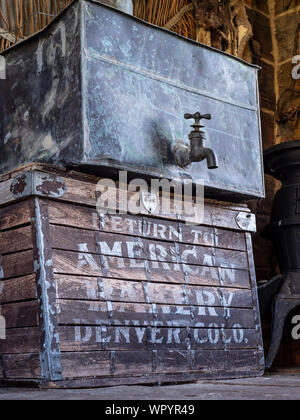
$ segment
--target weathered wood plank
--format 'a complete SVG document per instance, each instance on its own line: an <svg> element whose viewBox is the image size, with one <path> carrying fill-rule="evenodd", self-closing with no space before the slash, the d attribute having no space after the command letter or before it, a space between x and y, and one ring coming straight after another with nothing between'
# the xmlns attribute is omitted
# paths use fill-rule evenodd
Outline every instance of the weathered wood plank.
<svg viewBox="0 0 300 420"><path fill-rule="evenodd" d="M195 281L195 275L197 276L204 270L198 266L211 267L216 267L241 270L247 271L248 267L247 253L237 251L219 250L214 251L208 248L179 246L178 254L175 247L166 248L158 244L151 243L149 248L144 251L143 246L134 242L126 245L121 242L116 242L110 249L105 242L101 250L106 254L103 259L97 254L91 254L84 243L78 245L79 250L77 252L54 249L53 253L54 267L55 273L95 276L107 275L102 270L102 266L112 270L112 261L116 270L122 269L121 274L113 277L129 278L134 279L126 274L126 261L132 274L136 268L141 274L145 269L145 263L142 261L148 261L150 269L153 268L158 270L162 267L165 271L176 272L184 271L187 275L192 274L191 279ZM210 280L215 280L216 284L220 284L216 274L209 270L210 276ZM111 259L110 253L115 255L119 260ZM134 257L127 261L127 255ZM118 262L117 268L113 263ZM206 277L201 275L203 281ZM149 258L140 258L141 256ZM142 274L143 279L145 275Z"/></svg>
<svg viewBox="0 0 300 420"><path fill-rule="evenodd" d="M127 282L129 281L110 279L102 278L98 280L99 296L101 300L108 301L126 302L139 303L145 303L145 293L142 282Z"/></svg>
<svg viewBox="0 0 300 420"><path fill-rule="evenodd" d="M120 351L115 353L115 357L113 369L114 374L119 375L126 375L126 376L138 374L139 375L143 374L144 375L153 372L152 361L153 360L152 356L152 352L146 351Z"/></svg>
<svg viewBox="0 0 300 420"><path fill-rule="evenodd" d="M126 215L106 215L101 220L101 224L103 232L143 237L148 239L152 239L171 242L176 242L215 247L213 246L229 249L246 251L245 236L243 232L237 232L214 228L209 226L188 225L181 222L173 222L150 218Z"/></svg>
<svg viewBox="0 0 300 420"><path fill-rule="evenodd" d="M203 245L213 247L216 245L215 236L215 232L213 227L203 226L192 226L181 223L179 227L181 231L181 239L179 242L192 244L197 245Z"/></svg>
<svg viewBox="0 0 300 420"><path fill-rule="evenodd" d="M223 202L221 206L216 205L214 201L205 200L204 213L202 223L206 225L229 228L235 230L243 230L238 224L236 218L239 213L249 214L249 209L244 207L239 210L236 206ZM159 196L157 209L152 214L153 217L177 221L179 219L184 222L195 224L195 217L192 216L195 210L195 205L190 203L185 203L186 205L185 212L179 215L175 208L174 210L176 200L182 205L182 197L171 195L170 211L167 215L163 210L162 199L161 195ZM121 193L119 189L111 189L105 193L107 201L107 203L116 203L118 208L123 209L127 208L127 203L136 193L132 192L126 193L126 191ZM147 210L141 207L138 214L148 216ZM106 210L116 210L107 204ZM127 195L127 202L124 201Z"/></svg>
<svg viewBox="0 0 300 420"><path fill-rule="evenodd" d="M12 195L10 190L12 182L12 180L10 179L0 183L0 197L1 197L0 201L0 205L3 205L12 201L13 201L13 195Z"/></svg>
<svg viewBox="0 0 300 420"><path fill-rule="evenodd" d="M107 376L111 375L111 371L110 360L111 357L110 352L106 352L101 352L77 353L62 353L61 357L63 378L66 379L90 377L100 377Z"/></svg>
<svg viewBox="0 0 300 420"><path fill-rule="evenodd" d="M123 279L132 280L147 281L149 275L153 276L153 279L159 276L163 276L166 282L172 276L174 282L181 282L184 276L182 272L177 272L166 270L160 265L157 269L152 267L149 269L152 271L147 274L146 269L146 260L131 259L114 257L103 256L100 261L102 268L102 275L108 278Z"/></svg>
<svg viewBox="0 0 300 420"><path fill-rule="evenodd" d="M65 251L57 250L53 249L53 265L54 273L65 274L77 275L96 276L102 276L101 261L100 256L84 253L80 253Z"/></svg>
<svg viewBox="0 0 300 420"><path fill-rule="evenodd" d="M250 309L230 308L206 307L180 306L168 305L170 306L162 305L154 305L153 310L154 322L162 326L187 327L198 327L202 325L217 324L221 327L228 328L236 328L237 326L241 326L246 329L251 329L255 328L255 324L253 311ZM125 304L123 304L123 311L125 310L124 320L128 317ZM113 316L121 318L123 313L117 314L117 313Z"/></svg>
<svg viewBox="0 0 300 420"><path fill-rule="evenodd" d="M127 351L133 349L137 351L145 351L149 350L153 347L149 340L147 339L148 335L147 327L108 327L100 326L96 327L74 326L61 326L59 329L61 344L61 350L64 352L79 352L102 351Z"/></svg>
<svg viewBox="0 0 300 420"><path fill-rule="evenodd" d="M225 308L205 306L201 307L170 305L156 305L119 302L74 301L63 300L58 300L58 322L63 325L106 326L114 325L119 326L150 326L173 327L194 327L203 328L209 325L218 325L214 328L224 328L231 329L236 328L251 329L255 328L253 309Z"/></svg>
<svg viewBox="0 0 300 420"><path fill-rule="evenodd" d="M57 292L57 296L59 299L78 300L100 300L100 294L97 277L84 277L61 275L55 275L56 288Z"/></svg>
<svg viewBox="0 0 300 420"><path fill-rule="evenodd" d="M226 268L234 269L247 270L249 269L248 260L246 252L241 252L232 250L218 249L219 248L215 249L215 255L214 257L216 266ZM214 249L212 252L214 253Z"/></svg>
<svg viewBox="0 0 300 420"><path fill-rule="evenodd" d="M106 278L103 286L111 287L109 278L115 281L121 278L124 280L143 281L147 281L162 283L216 286L223 286L235 288L243 288L250 289L249 275L247 271L233 270L217 270L213 268L199 267L199 270L194 269L195 274L188 274L184 275L183 270L179 271L173 271L164 269L163 267L154 268L150 263L147 277L145 269L142 263L140 268L130 267L129 260L123 261L123 265L118 268L118 262L115 263L115 269L105 268L102 272L101 277L80 277L76 276L59 274L55 275L57 289L59 298L89 300L87 299L97 300L99 297L99 280L105 274ZM103 291L103 299L108 299L108 295Z"/></svg>
<svg viewBox="0 0 300 420"><path fill-rule="evenodd" d="M75 200L69 204L61 203L51 203L49 208L50 222L55 224L78 227L86 229L99 229L100 223L96 207L91 198L93 192L89 192L89 197L88 203ZM102 217L101 229L107 231L140 236L141 228L141 219L149 222L153 221L153 225L158 224L165 226L167 220L171 221L171 226L176 227L171 236L173 237L177 229L177 226L184 226L185 222L184 217L179 221L175 215L163 216L160 214L153 214L151 219L146 211L137 215L119 215L113 214ZM240 207L224 203L223 206L217 205L209 200L205 200L205 215L203 225L229 229L242 232L235 219L239 213L249 214L249 209L246 207ZM157 235L161 236L161 232L165 234L163 227L157 227ZM81 203L94 206L89 209L81 205ZM147 223L143 228L144 235L148 230ZM188 227L194 228L196 225L185 225ZM64 195L63 200L68 200L67 195ZM75 207L70 204L79 204ZM155 231L152 231L155 236Z"/></svg>
<svg viewBox="0 0 300 420"><path fill-rule="evenodd" d="M4 369L3 365L2 356L0 356L0 379L4 379Z"/></svg>
<svg viewBox="0 0 300 420"><path fill-rule="evenodd" d="M28 224L31 222L29 200L11 205L0 209L0 229L1 231L9 229L15 228L22 225Z"/></svg>
<svg viewBox="0 0 300 420"><path fill-rule="evenodd" d="M4 370L6 379L41 379L40 359L39 354L19 354L17 355L3 355L2 359L3 359Z"/></svg>
<svg viewBox="0 0 300 420"><path fill-rule="evenodd" d="M63 181L65 185L65 192L62 198L64 202L67 201L71 203L76 203L85 205L90 206L96 206L96 182L92 180L92 178L85 178L80 179L73 177L68 177L62 176Z"/></svg>
<svg viewBox="0 0 300 420"><path fill-rule="evenodd" d="M31 300L35 299L37 297L35 275L30 275L28 276L4 281L0 281L0 304L20 301Z"/></svg>
<svg viewBox="0 0 300 420"><path fill-rule="evenodd" d="M220 282L222 286L229 287L241 288L245 288L250 289L251 287L249 272L245 270L225 269L219 269Z"/></svg>
<svg viewBox="0 0 300 420"><path fill-rule="evenodd" d="M107 215L102 217L101 218L101 229L103 232L110 233L121 234L130 236L141 237L169 242L182 240L182 234L180 230L182 223L147 217L126 215Z"/></svg>
<svg viewBox="0 0 300 420"><path fill-rule="evenodd" d="M166 283L190 284L211 286L209 285L243 288L250 289L250 281L248 271L213 267L209 267L175 263L173 264L157 261L152 261L113 257L103 256L102 259L102 274L108 278L148 281ZM80 256L80 264L86 265L90 263L86 259L85 253ZM97 265L97 257L95 261Z"/></svg>
<svg viewBox="0 0 300 420"><path fill-rule="evenodd" d="M51 236L54 248L75 251L79 250L79 245L85 244L88 252L106 254L125 257L132 258L149 259L149 253L152 248L165 249L164 254L164 260L170 262L174 260L173 256L174 252L174 242L196 245L203 250L208 250L212 247L231 249L234 256L234 251L246 251L245 235L242 233L238 233L227 231L219 231L213 234L209 232L209 228L194 228L190 227L185 229L185 238L180 229L175 230L175 228L168 233L161 233L162 239L156 240L151 240L147 238L154 239L159 234L147 235L140 235L139 240L137 236L131 236L107 232L97 232L92 230L80 229L71 227L51 225ZM170 232L176 232L176 236L173 243L171 240L172 234ZM181 245L186 248L192 250L193 246ZM112 250L116 247L118 254L113 254ZM122 255L120 255L120 241L122 244ZM155 224L158 228L160 225Z"/></svg>
<svg viewBox="0 0 300 420"><path fill-rule="evenodd" d="M85 244L89 252L93 253L97 253L98 247L95 239L95 235L94 231L90 230L79 229L67 227L57 226L52 225L50 228L51 239L53 248L68 250L73 251L77 251L80 249L79 246L81 244Z"/></svg>
<svg viewBox="0 0 300 420"><path fill-rule="evenodd" d="M108 278L122 279L127 280L149 281L167 283L174 283L185 284L183 283L210 285L220 285L219 274L217 268L207 267L193 267L193 270L189 270L181 264L170 264L159 262L149 262L145 260L141 260L103 256L102 259L96 256L80 253L77 263L74 255L70 254L72 261L65 261L64 257L55 252L55 260L59 265L55 267L56 271L67 272L71 274L97 276L104 276ZM226 273L227 270L221 273L224 278L224 285L230 284L239 286L248 287L249 282L247 277L242 273L232 270Z"/></svg>
<svg viewBox="0 0 300 420"><path fill-rule="evenodd" d="M260 368L258 362L257 350L245 349L247 350L230 350L223 352L218 350L210 351L197 350L192 353L192 360L191 367L193 371L200 371L204 374L209 373L219 372L221 377L225 375L228 372L242 372L244 373L254 371L260 372Z"/></svg>
<svg viewBox="0 0 300 420"><path fill-rule="evenodd" d="M256 349L258 344L255 330L247 330L240 328L232 329L214 328L214 323L205 328L190 328L164 327L158 326L154 327L118 326L110 327L97 326L99 327L83 326L63 326L59 328L62 351L74 352L97 351L143 351L166 349L172 350L176 349L181 350L204 350L237 349L241 348L246 349Z"/></svg>
<svg viewBox="0 0 300 420"><path fill-rule="evenodd" d="M174 366L176 366L176 372L189 372L191 363L191 351L167 350L158 350L157 353L153 353L153 372L162 373L169 373L174 372Z"/></svg>
<svg viewBox="0 0 300 420"><path fill-rule="evenodd" d="M199 350L191 352L191 362L190 367L191 371L199 371L203 374L212 373L221 373L226 372L226 353L220 350L208 351Z"/></svg>
<svg viewBox="0 0 300 420"><path fill-rule="evenodd" d="M215 236L216 243L216 247L235 250L246 251L246 243L245 236L244 232L236 232L228 230L222 229L215 229L216 238Z"/></svg>
<svg viewBox="0 0 300 420"><path fill-rule="evenodd" d="M6 323L6 327L9 328L35 327L38 326L38 304L36 300L32 301L15 303L1 305L1 315L5 317Z"/></svg>
<svg viewBox="0 0 300 420"><path fill-rule="evenodd" d="M0 340L0 354L7 354L38 353L40 345L39 342L40 339L38 326L33 328L27 328L7 329L6 334L6 340Z"/></svg>
<svg viewBox="0 0 300 420"><path fill-rule="evenodd" d="M241 329L223 330L223 341L225 344L227 349L231 350L232 349L257 349L259 345L258 337L256 330L245 330Z"/></svg>
<svg viewBox="0 0 300 420"><path fill-rule="evenodd" d="M198 246L191 246L180 244L178 245L180 260L184 265L189 266L197 265L213 267L213 266L225 268L248 270L248 262L247 255L245 252L215 248L209 248ZM160 253L164 257L159 257L158 253L154 253L153 259L156 258L159 260L163 258L169 262L171 262L170 252L171 253L173 248L169 247L170 251L167 255L168 248L164 248Z"/></svg>
<svg viewBox="0 0 300 420"><path fill-rule="evenodd" d="M109 325L109 315L107 305L105 302L97 302L75 301L69 301L61 300L57 303L58 323L60 324L69 325L67 324L88 325Z"/></svg>
<svg viewBox="0 0 300 420"><path fill-rule="evenodd" d="M225 374L228 369L230 362L238 355L238 360L242 362L242 368L243 372L258 370L257 356L256 352L251 350L243 351L232 351L227 353L227 361L223 351L192 351L166 350L160 350L156 352L146 351L86 352L88 353L62 353L63 374L65 378L81 378L92 376L100 376L126 375L157 373L173 373L176 365L176 372L183 372L198 371L203 374L214 373Z"/></svg>
<svg viewBox="0 0 300 420"><path fill-rule="evenodd" d="M50 223L59 225L72 227L90 230L100 230L100 219L98 214L96 208L91 208L87 207L77 204L68 204L57 201L49 201L48 206L49 215L49 219Z"/></svg>
<svg viewBox="0 0 300 420"><path fill-rule="evenodd" d="M170 284L166 288L165 284L148 282L146 283L112 279L100 277L91 281L87 280L70 278L66 276L62 277L56 276L56 281L59 298L70 298L70 290L74 290L75 295L71 295L71 299L81 297L90 299L93 298L109 301L164 304L183 305L230 307L251 308L253 304L251 291L247 289L223 288Z"/></svg>
<svg viewBox="0 0 300 420"><path fill-rule="evenodd" d="M260 358L258 350L253 350L241 349L239 350L232 350L228 352L226 360L226 370L234 370L235 372L242 371L249 371L256 370L258 371L262 369L262 367L259 361Z"/></svg>
<svg viewBox="0 0 300 420"><path fill-rule="evenodd" d="M104 257L102 258L98 255L94 255L83 252L78 253L58 250L53 250L54 273L84 276L95 276L97 277L105 275L106 277L126 279L137 280L147 280L147 277L145 267L145 261L141 260L129 259L113 257Z"/></svg>
<svg viewBox="0 0 300 420"><path fill-rule="evenodd" d="M34 273L33 251L31 249L30 251L26 251L13 254L6 255L4 256L0 256L0 279L4 279L16 277L21 276L25 276Z"/></svg>
<svg viewBox="0 0 300 420"><path fill-rule="evenodd" d="M32 231L31 226L26 226L28 227L24 227L4 232L0 232L0 254L5 255L3 254L13 253L21 251L28 250L33 248Z"/></svg>
<svg viewBox="0 0 300 420"><path fill-rule="evenodd" d="M148 303L163 304L170 304L174 305L176 304L181 305L188 304L185 294L184 288L180 285L170 285L169 284L167 288L164 284L156 283L148 283L144 284L145 292L145 304L147 298Z"/></svg>

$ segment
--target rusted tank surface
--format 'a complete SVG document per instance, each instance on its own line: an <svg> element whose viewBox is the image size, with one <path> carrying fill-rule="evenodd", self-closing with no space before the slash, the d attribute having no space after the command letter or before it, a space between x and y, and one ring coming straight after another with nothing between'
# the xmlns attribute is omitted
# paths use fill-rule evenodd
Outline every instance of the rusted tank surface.
<svg viewBox="0 0 300 420"><path fill-rule="evenodd" d="M262 166L260 115L258 87L258 68L233 57L141 21L120 11L90 0L75 0L56 20L40 33L5 52L7 80L0 80L0 174L33 161L43 162L74 167L101 175L116 176L119 169L127 170L134 176L204 180L207 196L238 201L264 196L264 183ZM206 135L205 146L213 150L218 160L218 169L209 170L205 162L194 163L182 170L177 164L174 155L174 146L179 142L189 143L190 124L184 118L185 113L212 114L212 119L206 123Z"/></svg>

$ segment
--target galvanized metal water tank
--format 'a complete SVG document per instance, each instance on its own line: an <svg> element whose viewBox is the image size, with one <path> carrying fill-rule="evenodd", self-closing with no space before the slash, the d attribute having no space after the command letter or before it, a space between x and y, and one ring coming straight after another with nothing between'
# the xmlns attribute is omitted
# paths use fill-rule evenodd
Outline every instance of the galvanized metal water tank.
<svg viewBox="0 0 300 420"><path fill-rule="evenodd" d="M257 68L238 59L156 27L92 0L76 0L45 30L5 52L7 79L0 82L0 174L33 161L39 161L75 167L102 175L115 175L119 169L126 169L133 174L158 177L204 179L207 196L241 201L264 196L264 184L262 164L260 119ZM188 142L189 124L184 118L184 114L197 112L212 114L212 120L206 124L206 147L212 148L218 158L219 168L210 172L205 163L194 163L189 168L181 169L176 165L173 149L178 140Z"/></svg>

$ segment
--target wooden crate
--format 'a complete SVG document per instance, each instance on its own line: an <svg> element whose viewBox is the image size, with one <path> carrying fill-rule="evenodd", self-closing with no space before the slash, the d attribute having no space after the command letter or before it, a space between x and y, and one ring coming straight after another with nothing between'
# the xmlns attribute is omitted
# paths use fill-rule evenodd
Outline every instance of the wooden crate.
<svg viewBox="0 0 300 420"><path fill-rule="evenodd" d="M264 368L264 361L251 239L253 223L245 224L245 231L240 221L254 220L246 205L236 205L206 201L204 223L200 226L190 226L177 217L143 214L137 216L115 215L100 217L96 210L96 178L43 165L31 165L0 178L0 312L6 318L7 333L6 340L0 340L0 377L3 384L31 382L44 386L85 387L124 384L192 381L204 378L230 378L262 375Z"/></svg>

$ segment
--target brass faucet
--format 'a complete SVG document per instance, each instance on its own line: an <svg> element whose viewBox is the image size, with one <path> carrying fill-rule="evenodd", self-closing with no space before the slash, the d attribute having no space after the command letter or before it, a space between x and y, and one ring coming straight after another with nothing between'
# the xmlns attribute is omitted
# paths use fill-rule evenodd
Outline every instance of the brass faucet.
<svg viewBox="0 0 300 420"><path fill-rule="evenodd" d="M206 114L202 115L200 112L198 112L194 114L185 114L184 117L186 119L194 119L195 123L191 126L193 129L189 136L190 144L190 148L186 145L181 144L177 144L174 148L175 159L178 166L183 168L187 167L190 163L195 162L200 162L206 159L207 163L208 169L214 169L218 168L217 159L214 152L210 149L204 147L203 143L205 139L205 133L200 129L205 127L199 123L203 119L211 120L211 114Z"/></svg>

